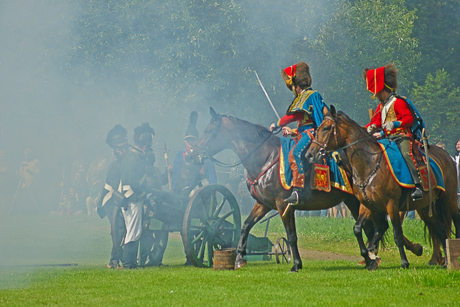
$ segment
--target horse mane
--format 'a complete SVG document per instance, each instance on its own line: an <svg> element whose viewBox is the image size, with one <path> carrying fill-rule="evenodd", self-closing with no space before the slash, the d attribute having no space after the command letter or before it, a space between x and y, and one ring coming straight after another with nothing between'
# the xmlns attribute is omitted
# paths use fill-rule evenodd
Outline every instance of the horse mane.
<svg viewBox="0 0 460 307"><path fill-rule="evenodd" d="M233 122L239 127L245 132L241 134L242 139L246 141L253 142L258 142L265 139L269 138L268 142L274 145L279 145L279 136L273 135L271 131L265 127L261 125L252 123L248 121L230 115L224 114L222 116L227 118Z"/></svg>
<svg viewBox="0 0 460 307"><path fill-rule="evenodd" d="M337 117L342 117L345 121L350 123L354 126L362 133L368 134L365 128L364 128L359 124L342 111L338 111L337 113ZM372 137L373 138L369 138L369 140L375 143L378 143L376 139Z"/></svg>

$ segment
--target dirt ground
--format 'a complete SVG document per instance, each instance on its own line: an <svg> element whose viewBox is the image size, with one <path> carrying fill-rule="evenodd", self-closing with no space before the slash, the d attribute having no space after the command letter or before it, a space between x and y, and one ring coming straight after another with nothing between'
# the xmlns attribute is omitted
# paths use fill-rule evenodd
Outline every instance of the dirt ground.
<svg viewBox="0 0 460 307"><path fill-rule="evenodd" d="M339 260L354 261L358 262L363 259L362 258L357 256L348 256L350 255L337 254L329 252L325 252L314 250L299 249L300 254L302 259L319 260Z"/></svg>

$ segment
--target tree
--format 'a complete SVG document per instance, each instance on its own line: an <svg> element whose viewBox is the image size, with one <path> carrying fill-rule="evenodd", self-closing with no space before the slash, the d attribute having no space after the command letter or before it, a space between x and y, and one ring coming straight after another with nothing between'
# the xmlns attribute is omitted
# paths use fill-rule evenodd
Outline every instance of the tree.
<svg viewBox="0 0 460 307"><path fill-rule="evenodd" d="M437 70L444 69L451 75L453 80L457 86L460 86L460 63L458 60L460 56L460 1L456 0L442 0L438 1L426 0L406 0L408 7L415 8L418 16L414 23L413 36L419 41L418 51L422 54L420 64L416 69L415 82L423 83L428 73L435 74Z"/></svg>
<svg viewBox="0 0 460 307"><path fill-rule="evenodd" d="M319 77L326 101L337 105L350 113L354 113L354 117L359 121L368 122L367 112L356 112L370 107L375 108L375 103L368 99L364 98L367 94L362 76L363 69L367 67L374 68L393 62L400 71L399 82L402 92L409 90L409 82L420 59L420 53L416 50L417 42L412 36L412 31L416 17L415 11L409 11L402 0L360 0L356 1L343 1L342 6L321 29L320 33L314 40L309 42L309 48L317 57L322 69Z"/></svg>
<svg viewBox="0 0 460 307"><path fill-rule="evenodd" d="M424 120L427 129L430 133L431 137L431 143L433 144L439 141L443 141L450 147L454 148L456 140L459 138L459 132L455 128L458 122L458 107L460 104L460 88L455 85L453 80L445 70L441 69L432 74L428 74L424 84L420 84L414 83L414 87L412 91L411 98L420 112Z"/></svg>

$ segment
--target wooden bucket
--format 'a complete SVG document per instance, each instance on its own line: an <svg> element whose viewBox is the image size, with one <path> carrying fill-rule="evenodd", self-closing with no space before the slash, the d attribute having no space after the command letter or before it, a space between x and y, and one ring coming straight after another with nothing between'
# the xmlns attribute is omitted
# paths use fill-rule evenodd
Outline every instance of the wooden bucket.
<svg viewBox="0 0 460 307"><path fill-rule="evenodd" d="M213 269L216 270L234 270L235 263L236 257L236 249L234 248L224 248L226 249L216 250L214 252L213 265Z"/></svg>

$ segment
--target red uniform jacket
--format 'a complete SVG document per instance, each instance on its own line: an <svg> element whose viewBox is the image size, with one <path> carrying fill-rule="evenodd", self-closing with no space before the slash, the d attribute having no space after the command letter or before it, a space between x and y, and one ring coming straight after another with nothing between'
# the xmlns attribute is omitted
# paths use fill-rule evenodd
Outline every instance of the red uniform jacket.
<svg viewBox="0 0 460 307"><path fill-rule="evenodd" d="M385 131L385 135L401 134L411 134L410 129L414 122L414 118L406 102L400 98L396 98L396 100L393 104L389 109L386 117L384 121L382 121L382 111L383 107L381 103L379 104L375 113L371 120L371 122L366 125L366 128L372 124L375 124L377 128L382 128L382 124L388 122L397 121L401 123L398 128L394 128L393 130L389 131Z"/></svg>

